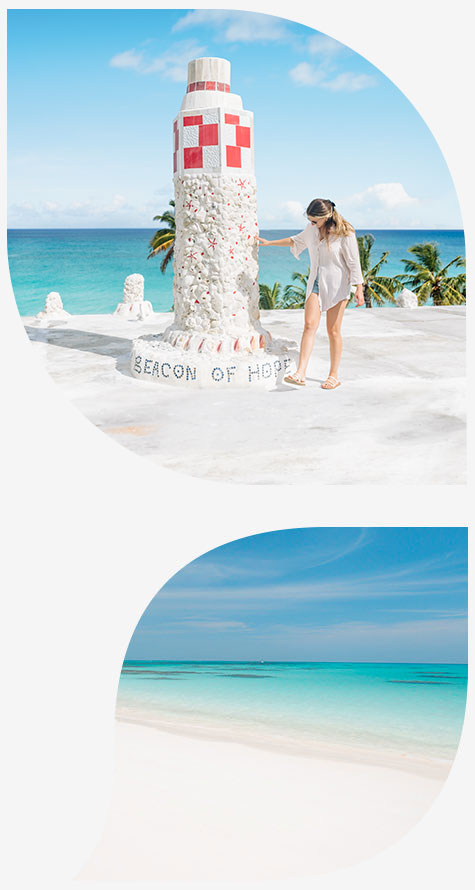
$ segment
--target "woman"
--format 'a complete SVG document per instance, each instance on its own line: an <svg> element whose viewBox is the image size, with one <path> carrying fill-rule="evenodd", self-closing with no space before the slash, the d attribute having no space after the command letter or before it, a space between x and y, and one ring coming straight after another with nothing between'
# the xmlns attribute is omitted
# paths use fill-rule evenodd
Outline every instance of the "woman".
<svg viewBox="0 0 475 890"><path fill-rule="evenodd" d="M301 386L305 385L305 376L322 312L327 311L327 328L330 344L330 370L327 380L321 384L323 389L334 389L339 386L338 372L342 348L341 326L344 312L350 297L350 286L356 285L355 306L363 306L363 278L361 270L358 247L354 229L337 211L333 202L325 199L313 199L307 208L306 213L309 223L301 233L290 237L272 241L258 237L258 243L264 246L275 245L287 245L297 259L304 249L309 249L310 269L306 294L304 331L302 337L298 367L296 373L283 378L287 382Z"/></svg>

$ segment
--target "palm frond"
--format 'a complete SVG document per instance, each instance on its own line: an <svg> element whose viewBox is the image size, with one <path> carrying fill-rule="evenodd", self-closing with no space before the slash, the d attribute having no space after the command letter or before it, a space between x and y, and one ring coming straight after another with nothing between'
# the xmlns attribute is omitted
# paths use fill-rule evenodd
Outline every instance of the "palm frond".
<svg viewBox="0 0 475 890"><path fill-rule="evenodd" d="M147 259L151 258L155 256L159 253L168 249L174 246L175 238L168 235L158 239L153 239L150 245L152 249L149 253Z"/></svg>
<svg viewBox="0 0 475 890"><path fill-rule="evenodd" d="M264 283L259 284L259 295L260 293L259 307L264 310L270 310L280 308L281 302L280 296L281 292L281 285L279 282L275 282L272 287Z"/></svg>
<svg viewBox="0 0 475 890"><path fill-rule="evenodd" d="M410 260L404 259L400 261L403 262L405 266L405 273L411 273L414 275L419 274L432 275L432 273L427 267L420 263L417 263Z"/></svg>
<svg viewBox="0 0 475 890"><path fill-rule="evenodd" d="M458 256L451 261L445 266L440 270L439 275L444 277L444 273L453 265L460 266L465 266L465 259L460 256Z"/></svg>
<svg viewBox="0 0 475 890"><path fill-rule="evenodd" d="M147 257L149 259L154 257L159 253L166 251L166 255L162 261L160 267L162 272L164 273L173 255L176 230L176 222L174 212L175 202L172 198L169 203L173 210L166 210L161 214L154 216L153 219L165 224L166 228L158 229L150 240L149 243L150 250Z"/></svg>
<svg viewBox="0 0 475 890"><path fill-rule="evenodd" d="M430 271L433 274L438 274L440 270L440 259L439 250L437 244L432 242L417 243L408 248L408 252L416 256L420 264Z"/></svg>
<svg viewBox="0 0 475 890"><path fill-rule="evenodd" d="M149 245L152 246L157 243L161 243L165 240L174 239L175 235L176 234L169 229L159 229L154 233L153 237L149 240Z"/></svg>
<svg viewBox="0 0 475 890"><path fill-rule="evenodd" d="M395 303L395 294L396 288L392 278L377 277L369 281L367 285L375 296L376 301L380 304L386 302Z"/></svg>
<svg viewBox="0 0 475 890"><path fill-rule="evenodd" d="M174 241L171 246L165 255L160 265L161 273L165 273L167 267L173 256L174 250Z"/></svg>
<svg viewBox="0 0 475 890"><path fill-rule="evenodd" d="M433 289L430 281L426 281L418 290L415 291L417 295L419 304L424 305L429 300L432 295L433 298Z"/></svg>
<svg viewBox="0 0 475 890"><path fill-rule="evenodd" d="M153 219L162 222L166 223L170 228L175 229L176 227L176 223L174 215L168 211L164 213L154 217Z"/></svg>
<svg viewBox="0 0 475 890"><path fill-rule="evenodd" d="M310 272L310 267L307 267L306 273L294 272L291 277L293 282L297 282L299 283L285 285L283 299L283 308L301 308L305 305L307 285Z"/></svg>
<svg viewBox="0 0 475 890"><path fill-rule="evenodd" d="M377 264L367 271L367 277L370 278L377 276L380 268L386 262L389 255L389 251L387 251L382 254L380 260L376 263Z"/></svg>

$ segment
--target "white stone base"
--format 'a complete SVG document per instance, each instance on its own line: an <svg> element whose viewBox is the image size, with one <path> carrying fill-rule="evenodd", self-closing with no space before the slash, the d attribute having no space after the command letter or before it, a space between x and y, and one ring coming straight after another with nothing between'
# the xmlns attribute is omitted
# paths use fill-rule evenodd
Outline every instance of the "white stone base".
<svg viewBox="0 0 475 890"><path fill-rule="evenodd" d="M63 325L71 319L71 314L62 308L56 311L49 311L43 310L38 313L32 323L36 324L40 327L45 327Z"/></svg>
<svg viewBox="0 0 475 890"><path fill-rule="evenodd" d="M153 316L153 309L152 305L149 301L141 300L137 300L133 302L122 302L118 304L113 314L117 316L131 320L143 320L149 317Z"/></svg>
<svg viewBox="0 0 475 890"><path fill-rule="evenodd" d="M137 338L133 343L131 358L131 372L135 378L157 383L192 388L249 388L270 390L280 383L285 375L294 371L297 346L296 341L284 340L273 341L271 348L254 353L213 356L174 348L159 335Z"/></svg>

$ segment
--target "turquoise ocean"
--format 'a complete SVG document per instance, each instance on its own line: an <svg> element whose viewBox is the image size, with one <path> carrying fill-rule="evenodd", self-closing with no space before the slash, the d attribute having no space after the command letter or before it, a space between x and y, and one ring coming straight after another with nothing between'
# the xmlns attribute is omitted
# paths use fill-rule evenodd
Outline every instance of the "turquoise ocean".
<svg viewBox="0 0 475 890"><path fill-rule="evenodd" d="M172 263L165 274L160 273L160 258L147 259L148 245L154 229L35 229L27 230L13 229L8 231L8 254L11 278L16 301L21 315L33 315L42 309L48 292L59 291L66 309L73 314L111 313L121 299L124 280L127 275L138 272L143 274L145 279L145 298L151 302L155 311L168 311L172 303ZM409 258L408 247L419 242L431 241L438 244L442 260L445 264L460 254L465 257L464 230L372 230L375 240L373 251L375 262L385 250L389 251L388 260L381 271L390 276L404 271L402 259ZM293 272L306 272L308 265L305 254L297 261L286 247L268 247L259 250L259 282L271 285L277 280L284 286L289 283ZM261 230L261 235L272 240L294 234L296 230ZM365 229L356 233L365 235Z"/></svg>
<svg viewBox="0 0 475 890"><path fill-rule="evenodd" d="M282 746L288 750L313 754L332 750L357 752L381 760L381 755L389 754L451 763L456 751L464 719L467 676L467 665L441 664L342 663L155 661L125 660L121 674L117 703L117 717L121 720L192 734L204 734L257 744Z"/></svg>

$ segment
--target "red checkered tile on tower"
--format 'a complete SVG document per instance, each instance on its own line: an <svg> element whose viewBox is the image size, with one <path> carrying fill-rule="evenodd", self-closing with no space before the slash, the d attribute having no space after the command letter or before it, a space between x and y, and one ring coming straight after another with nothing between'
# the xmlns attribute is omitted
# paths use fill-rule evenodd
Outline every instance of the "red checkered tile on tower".
<svg viewBox="0 0 475 890"><path fill-rule="evenodd" d="M218 126L217 122L212 124L206 124L199 126L199 145L201 146L218 145L219 141L218 134Z"/></svg>
<svg viewBox="0 0 475 890"><path fill-rule="evenodd" d="M250 127L240 126L236 126L236 145L242 147L246 148L250 148L251 142L250 132Z"/></svg>
<svg viewBox="0 0 475 890"><path fill-rule="evenodd" d="M229 167L241 167L241 148L236 146L226 145L226 165Z"/></svg>
<svg viewBox="0 0 475 890"><path fill-rule="evenodd" d="M203 152L202 147L192 147L190 148L184 148L184 169L197 168L203 168Z"/></svg>

